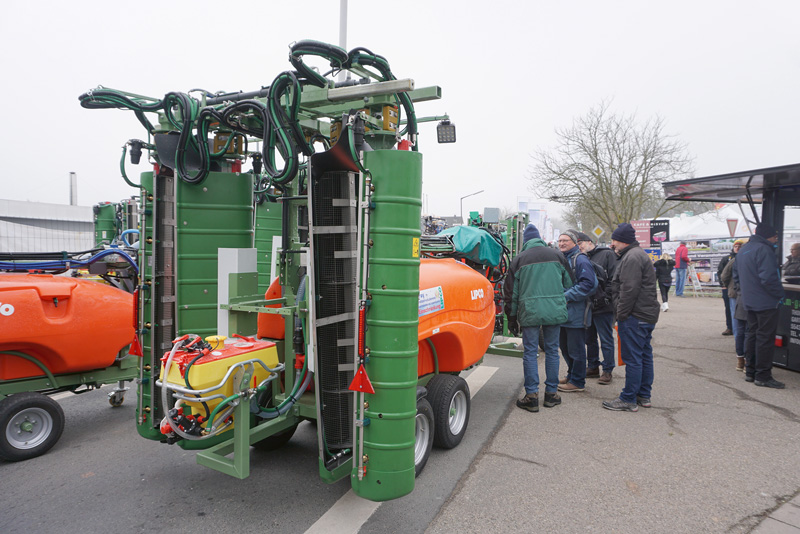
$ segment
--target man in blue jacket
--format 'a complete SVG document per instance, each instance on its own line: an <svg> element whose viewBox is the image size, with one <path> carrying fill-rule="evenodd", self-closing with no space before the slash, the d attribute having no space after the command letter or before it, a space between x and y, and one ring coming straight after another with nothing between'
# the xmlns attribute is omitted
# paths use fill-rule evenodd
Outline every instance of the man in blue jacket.
<svg viewBox="0 0 800 534"><path fill-rule="evenodd" d="M762 223L757 225L755 233L740 250L733 265L733 276L740 289L740 295L747 313L747 329L745 341L745 380L758 386L783 389L785 384L776 380L772 376L774 345L779 313L778 308L784 296L775 248L778 238L776 230L770 225Z"/></svg>
<svg viewBox="0 0 800 534"><path fill-rule="evenodd" d="M572 285L563 293L567 302L568 320L561 325L560 342L561 353L567 364L568 370L566 378L559 383L558 390L564 392L584 392L587 368L586 347L586 329L591 325L592 315L590 297L595 291L598 285L594 270L588 257L580 252L578 245L578 231L567 230L558 237L558 248L565 256L571 268L572 276Z"/></svg>
<svg viewBox="0 0 800 534"><path fill-rule="evenodd" d="M503 286L504 310L509 320L509 330L517 333L521 327L523 343L523 364L525 396L515 402L518 407L536 413L539 409L538 398L539 380L537 356L540 327L544 343L546 376L544 406L553 407L561 403L561 398L557 393L559 364L558 347L559 325L567 319L567 306L563 291L571 285L567 262L561 253L547 246L534 224L528 224L523 233L523 251L511 262Z"/></svg>

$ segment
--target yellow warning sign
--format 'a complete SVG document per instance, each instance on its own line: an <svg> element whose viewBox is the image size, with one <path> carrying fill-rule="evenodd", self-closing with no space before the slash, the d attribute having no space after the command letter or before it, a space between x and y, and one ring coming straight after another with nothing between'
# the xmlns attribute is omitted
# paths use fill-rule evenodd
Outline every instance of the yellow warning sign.
<svg viewBox="0 0 800 534"><path fill-rule="evenodd" d="M412 257L415 258L419 258L420 252L420 238L413 238L412 243Z"/></svg>

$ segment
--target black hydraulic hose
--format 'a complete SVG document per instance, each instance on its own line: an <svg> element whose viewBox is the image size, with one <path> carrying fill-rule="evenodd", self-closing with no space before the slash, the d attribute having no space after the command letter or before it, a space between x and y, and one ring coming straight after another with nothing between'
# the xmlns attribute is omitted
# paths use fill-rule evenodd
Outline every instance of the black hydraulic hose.
<svg viewBox="0 0 800 534"><path fill-rule="evenodd" d="M294 44L291 48L289 60L292 65L303 78L309 83L318 87L326 87L329 80L305 64L302 59L302 55L313 55L325 58L330 61L330 66L335 70L341 70L348 59L348 53L343 49L337 46L327 43L311 40L301 40Z"/></svg>
<svg viewBox="0 0 800 534"><path fill-rule="evenodd" d="M350 51L348 55L348 59L345 67L351 67L356 64L373 67L376 68L385 81L396 79L390 68L388 61L383 56L377 55L365 48L361 47L357 47ZM418 148L416 141L416 137L418 132L417 121L413 103L407 93L397 93L396 95L402 106L407 116L407 129L412 142L412 150L417 152Z"/></svg>

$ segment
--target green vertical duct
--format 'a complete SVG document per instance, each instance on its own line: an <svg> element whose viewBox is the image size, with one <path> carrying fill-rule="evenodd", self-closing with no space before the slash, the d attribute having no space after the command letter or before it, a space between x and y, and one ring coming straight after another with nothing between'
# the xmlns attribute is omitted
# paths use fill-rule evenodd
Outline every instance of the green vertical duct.
<svg viewBox="0 0 800 534"><path fill-rule="evenodd" d="M266 201L256 206L255 227L255 246L257 253L258 291L260 295L264 295L271 282L270 277L271 267L274 261L272 254L273 237L281 236L282 226L282 216L283 204L279 202L272 202Z"/></svg>
<svg viewBox="0 0 800 534"><path fill-rule="evenodd" d="M116 220L116 205L111 203L106 202L94 206L93 210L94 214L95 245L104 244L110 244L117 235Z"/></svg>
<svg viewBox="0 0 800 534"><path fill-rule="evenodd" d="M213 172L200 184L189 184L178 180L176 220L177 260L177 308L177 336L192 332L202 336L217 334L217 300L218 248L251 248L253 244L253 195L251 174L243 173L225 173Z"/></svg>
<svg viewBox="0 0 800 534"><path fill-rule="evenodd" d="M367 288L372 300L367 315L366 345L369 349L369 360L365 367L376 393L364 395L369 405L365 415L371 422L364 428L364 453L368 458L365 476L360 481L354 468L351 485L356 494L374 501L382 501L400 497L413 491L415 474L414 457L416 401L419 276L419 252L422 175L422 155L417 152L392 150L381 150L364 153L364 165L370 171L375 189L373 195L374 209L370 211L369 238L374 242L369 254L369 276Z"/></svg>

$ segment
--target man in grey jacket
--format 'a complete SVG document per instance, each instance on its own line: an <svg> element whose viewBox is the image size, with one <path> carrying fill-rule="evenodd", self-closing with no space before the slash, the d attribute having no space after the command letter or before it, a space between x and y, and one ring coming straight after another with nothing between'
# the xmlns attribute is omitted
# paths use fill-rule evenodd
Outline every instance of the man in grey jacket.
<svg viewBox="0 0 800 534"><path fill-rule="evenodd" d="M651 407L651 391L654 378L653 355L651 343L653 330L658 319L660 308L657 298L657 288L655 274L650 257L641 249L635 238L635 231L629 223L621 223L612 235L612 245L620 258L611 282L613 300L621 344L622 359L626 365L626 379L625 386L617 399L603 402L603 407L610 410L637 412L639 406L647 408Z"/></svg>

